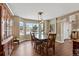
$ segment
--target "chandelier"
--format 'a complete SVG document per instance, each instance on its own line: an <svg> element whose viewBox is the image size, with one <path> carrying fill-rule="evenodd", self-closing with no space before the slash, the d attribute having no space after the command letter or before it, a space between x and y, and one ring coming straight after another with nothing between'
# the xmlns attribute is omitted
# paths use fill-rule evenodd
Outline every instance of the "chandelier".
<svg viewBox="0 0 79 59"><path fill-rule="evenodd" d="M43 23L44 22L43 19L43 12L39 11L41 12L38 12L38 19L40 22L38 23Z"/></svg>

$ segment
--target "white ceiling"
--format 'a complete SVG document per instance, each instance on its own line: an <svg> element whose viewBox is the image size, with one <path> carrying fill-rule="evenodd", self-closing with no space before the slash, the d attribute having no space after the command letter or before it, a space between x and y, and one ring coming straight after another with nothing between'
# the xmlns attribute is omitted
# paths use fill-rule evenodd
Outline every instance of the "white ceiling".
<svg viewBox="0 0 79 59"><path fill-rule="evenodd" d="M79 10L79 3L8 3L9 6L12 10L15 15L25 18L32 19L38 19L38 13L39 11L43 11L44 12L43 17L43 19L51 19L56 17L61 16L65 14L73 12Z"/></svg>

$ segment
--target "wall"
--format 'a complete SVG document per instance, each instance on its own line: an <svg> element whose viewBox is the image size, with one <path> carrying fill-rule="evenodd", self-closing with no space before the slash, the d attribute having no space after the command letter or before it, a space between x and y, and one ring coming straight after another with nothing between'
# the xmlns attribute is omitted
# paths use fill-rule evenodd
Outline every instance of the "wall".
<svg viewBox="0 0 79 59"><path fill-rule="evenodd" d="M57 23L56 21L57 28L56 26L57 31L56 29L57 33L56 32L57 36L56 41L61 43L62 42L61 39L61 21L62 21L60 17L58 18L57 19Z"/></svg>
<svg viewBox="0 0 79 59"><path fill-rule="evenodd" d="M13 21L14 19L13 24L13 30L14 32L13 33L14 37L19 37L19 18L14 16L13 17Z"/></svg>
<svg viewBox="0 0 79 59"><path fill-rule="evenodd" d="M56 18L52 19L50 19L50 25L52 25L53 31L53 33L56 33Z"/></svg>
<svg viewBox="0 0 79 59"><path fill-rule="evenodd" d="M73 14L69 16L70 20L74 21L72 23L72 30L78 30L79 28L79 12L74 14Z"/></svg>
<svg viewBox="0 0 79 59"><path fill-rule="evenodd" d="M45 22L45 32L47 35L50 29L50 22L51 21L47 20Z"/></svg>

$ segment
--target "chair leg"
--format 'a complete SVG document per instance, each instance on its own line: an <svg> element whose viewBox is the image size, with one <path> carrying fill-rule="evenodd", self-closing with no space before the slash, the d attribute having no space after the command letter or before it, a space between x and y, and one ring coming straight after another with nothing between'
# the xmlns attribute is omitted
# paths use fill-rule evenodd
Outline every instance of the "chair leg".
<svg viewBox="0 0 79 59"><path fill-rule="evenodd" d="M43 57L44 55L44 48L41 44L40 48L40 52Z"/></svg>
<svg viewBox="0 0 79 59"><path fill-rule="evenodd" d="M48 55L48 48L46 48L46 55Z"/></svg>
<svg viewBox="0 0 79 59"><path fill-rule="evenodd" d="M42 56L44 56L44 47L42 43L40 46L41 49L40 50Z"/></svg>
<svg viewBox="0 0 79 59"><path fill-rule="evenodd" d="M35 43L35 48L37 51L37 45Z"/></svg>
<svg viewBox="0 0 79 59"><path fill-rule="evenodd" d="M73 49L73 56L77 56L76 49Z"/></svg>
<svg viewBox="0 0 79 59"><path fill-rule="evenodd" d="M40 46L40 55L42 53L41 51L42 49L40 44Z"/></svg>
<svg viewBox="0 0 79 59"><path fill-rule="evenodd" d="M19 46L19 41L18 44Z"/></svg>
<svg viewBox="0 0 79 59"><path fill-rule="evenodd" d="M55 55L55 45L53 45L53 55Z"/></svg>

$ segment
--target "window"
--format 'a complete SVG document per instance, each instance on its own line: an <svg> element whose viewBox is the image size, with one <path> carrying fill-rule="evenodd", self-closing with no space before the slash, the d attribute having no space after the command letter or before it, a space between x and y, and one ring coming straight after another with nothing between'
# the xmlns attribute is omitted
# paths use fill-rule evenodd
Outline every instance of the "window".
<svg viewBox="0 0 79 59"><path fill-rule="evenodd" d="M30 34L30 32L38 32L38 24L36 23L26 23L26 34Z"/></svg>
<svg viewBox="0 0 79 59"><path fill-rule="evenodd" d="M32 29L32 23L26 23L26 34L30 34L30 33Z"/></svg>
<svg viewBox="0 0 79 59"><path fill-rule="evenodd" d="M13 24L13 20L11 18L10 23L10 35L12 35L12 30Z"/></svg>
<svg viewBox="0 0 79 59"><path fill-rule="evenodd" d="M13 22L12 24L13 20L11 18L11 14L6 10L7 9L3 7L2 12L2 22L1 27L2 25L2 42L5 38L6 39L12 35L12 30Z"/></svg>
<svg viewBox="0 0 79 59"><path fill-rule="evenodd" d="M7 37L7 20L5 20L4 23L4 39L8 38Z"/></svg>
<svg viewBox="0 0 79 59"><path fill-rule="evenodd" d="M20 31L20 35L24 35L24 22L19 22Z"/></svg>
<svg viewBox="0 0 79 59"><path fill-rule="evenodd" d="M33 23L27 22L29 23L25 22L27 23L20 21L19 24L20 31L20 35L25 35L23 34L29 35L31 31L32 32L34 29L35 26L36 28L35 32L38 32L38 24L37 23Z"/></svg>
<svg viewBox="0 0 79 59"><path fill-rule="evenodd" d="M7 37L11 36L10 35L10 20L7 20Z"/></svg>
<svg viewBox="0 0 79 59"><path fill-rule="evenodd" d="M3 20L2 23L3 21L2 27L3 25L3 31L2 29L3 33L2 31L3 37L3 39L5 39L11 36L12 34L12 23L13 25L12 20Z"/></svg>

